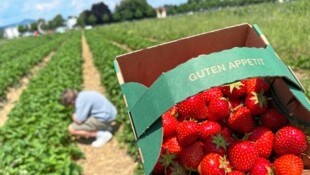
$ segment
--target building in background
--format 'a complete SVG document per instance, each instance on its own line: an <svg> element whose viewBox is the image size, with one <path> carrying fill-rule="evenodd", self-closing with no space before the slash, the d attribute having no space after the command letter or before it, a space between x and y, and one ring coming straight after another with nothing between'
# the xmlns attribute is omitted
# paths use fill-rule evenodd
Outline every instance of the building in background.
<svg viewBox="0 0 310 175"><path fill-rule="evenodd" d="M18 30L18 27L9 27L4 29L4 33L3 34L4 38L8 39L12 39L17 38L21 35L20 34Z"/></svg>
<svg viewBox="0 0 310 175"><path fill-rule="evenodd" d="M72 17L70 18L66 21L66 25L68 29L72 29L77 23L77 18L76 17Z"/></svg>
<svg viewBox="0 0 310 175"><path fill-rule="evenodd" d="M166 18L167 16L166 8L164 7L160 7L162 8L156 8L157 19L158 18Z"/></svg>

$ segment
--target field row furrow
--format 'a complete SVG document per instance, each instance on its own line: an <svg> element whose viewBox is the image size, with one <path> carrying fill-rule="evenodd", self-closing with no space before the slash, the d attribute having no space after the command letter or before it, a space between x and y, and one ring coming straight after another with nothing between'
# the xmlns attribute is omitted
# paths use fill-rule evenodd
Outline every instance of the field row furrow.
<svg viewBox="0 0 310 175"><path fill-rule="evenodd" d="M86 37L93 54L94 63L100 72L101 76L101 82L106 90L106 94L117 107L118 109L117 123L118 121L123 127L121 132L117 133L117 137L119 141L126 144L127 150L130 155L136 160L138 159L138 151L135 145L135 140L130 123L125 105L122 99L123 99L115 73L113 62L114 58L118 55L125 53L125 50L111 44L109 40L105 37L107 36L91 31L93 32L86 32ZM95 41L100 40L100 43Z"/></svg>
<svg viewBox="0 0 310 175"><path fill-rule="evenodd" d="M0 100L5 100L6 90L7 92L8 87L12 86L17 83L18 83L21 78L27 74L34 65L38 63L47 55L52 51L58 48L61 43L62 41L63 43L64 38L62 37L63 38L58 38L50 41L39 46L35 49L28 52L20 55L17 57L13 59L0 64Z"/></svg>
<svg viewBox="0 0 310 175"><path fill-rule="evenodd" d="M7 44L1 46L0 52L3 54L0 54L0 65L1 65L8 61L14 61L14 59L21 57L26 54L37 51L42 45L47 45L53 40L60 39L59 35L55 35L51 36L42 37L34 38L30 38L27 40L20 40L20 42L13 44L15 45Z"/></svg>

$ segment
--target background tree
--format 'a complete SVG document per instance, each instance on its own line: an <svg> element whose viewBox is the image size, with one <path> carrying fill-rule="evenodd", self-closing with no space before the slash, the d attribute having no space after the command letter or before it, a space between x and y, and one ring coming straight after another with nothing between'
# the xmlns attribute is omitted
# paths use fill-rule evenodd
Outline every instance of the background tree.
<svg viewBox="0 0 310 175"><path fill-rule="evenodd" d="M18 31L21 33L23 33L27 31L27 28L25 26L21 25L18 26Z"/></svg>
<svg viewBox="0 0 310 175"><path fill-rule="evenodd" d="M91 12L96 18L96 22L97 24L101 24L105 22L109 22L112 21L112 14L110 10L107 5L106 5L102 2L95 4L92 5L90 13Z"/></svg>
<svg viewBox="0 0 310 175"><path fill-rule="evenodd" d="M113 12L113 20L114 22L118 22L122 20L121 16L119 12L115 12L114 14Z"/></svg>
<svg viewBox="0 0 310 175"><path fill-rule="evenodd" d="M155 17L156 15L155 10L148 4L146 0L122 0L118 6L116 6L115 13L119 14L121 20L130 20L146 18L151 17Z"/></svg>
<svg viewBox="0 0 310 175"><path fill-rule="evenodd" d="M36 22L32 23L31 23L30 27L31 25L30 30L31 32L32 30L32 32L37 30L37 23Z"/></svg>
<svg viewBox="0 0 310 175"><path fill-rule="evenodd" d="M86 13L88 12L84 11L83 12L82 11L78 17L77 21L77 25L81 26L79 27L84 27L86 24L86 20L87 18Z"/></svg>
<svg viewBox="0 0 310 175"><path fill-rule="evenodd" d="M95 25L97 21L97 17L96 19L95 15L91 14L88 18L87 20L87 24L91 25Z"/></svg>
<svg viewBox="0 0 310 175"><path fill-rule="evenodd" d="M58 27L63 26L64 21L63 17L59 14L57 15L51 20L52 22L52 24L53 28L57 28Z"/></svg>

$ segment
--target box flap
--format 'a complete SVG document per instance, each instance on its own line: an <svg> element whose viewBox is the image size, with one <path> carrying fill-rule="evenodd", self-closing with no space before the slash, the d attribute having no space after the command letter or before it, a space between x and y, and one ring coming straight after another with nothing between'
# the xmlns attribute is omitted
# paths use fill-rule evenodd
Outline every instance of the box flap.
<svg viewBox="0 0 310 175"><path fill-rule="evenodd" d="M116 59L119 65L120 72L122 72L124 82L137 82L148 87L164 72L168 71L190 59L198 56L202 54L207 54L233 48L234 47L265 47L266 45L257 33L256 34L248 23L226 28L185 38L137 51L127 54L119 56Z"/></svg>

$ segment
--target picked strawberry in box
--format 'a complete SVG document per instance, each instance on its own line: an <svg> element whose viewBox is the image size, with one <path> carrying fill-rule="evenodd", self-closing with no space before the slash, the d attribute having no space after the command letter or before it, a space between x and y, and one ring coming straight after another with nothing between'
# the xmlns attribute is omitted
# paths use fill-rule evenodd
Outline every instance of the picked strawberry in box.
<svg viewBox="0 0 310 175"><path fill-rule="evenodd" d="M241 174L273 171L280 175L284 172L292 174L300 174L307 165L307 144L305 132L310 124L310 105L301 84L291 71L280 59L256 25L242 24L189 37L126 54L117 57L114 63L118 78L124 97L144 168L145 174ZM296 159L296 164L289 162L287 158ZM288 162L292 166L282 168ZM216 159L216 164L211 163Z"/></svg>

